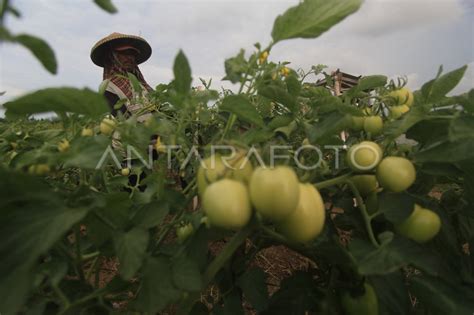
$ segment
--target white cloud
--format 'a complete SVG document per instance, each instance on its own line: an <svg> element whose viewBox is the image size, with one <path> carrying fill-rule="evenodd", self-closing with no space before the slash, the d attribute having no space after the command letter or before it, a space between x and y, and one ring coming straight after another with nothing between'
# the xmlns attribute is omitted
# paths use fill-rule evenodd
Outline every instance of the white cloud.
<svg viewBox="0 0 474 315"><path fill-rule="evenodd" d="M352 32L367 36L385 36L391 33L436 25L441 25L449 23L454 20L461 18L466 11L459 0L379 0L366 0L364 4L357 14L358 18L351 21L347 26Z"/></svg>

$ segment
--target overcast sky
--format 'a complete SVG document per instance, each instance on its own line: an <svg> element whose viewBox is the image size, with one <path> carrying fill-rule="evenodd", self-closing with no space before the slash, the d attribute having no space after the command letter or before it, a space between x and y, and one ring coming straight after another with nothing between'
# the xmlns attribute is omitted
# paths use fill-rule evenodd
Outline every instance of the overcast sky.
<svg viewBox="0 0 474 315"><path fill-rule="evenodd" d="M172 63L179 49L183 50L191 65L195 85L199 84L198 78L213 79L213 87L218 88L225 83L219 81L224 75L224 60L235 55L241 47L251 52L256 41L265 46L270 42L274 18L288 8L297 4L298 0L258 0L246 1L224 0L203 1L199 0L112 0L120 12L113 16L100 9L90 0L12 0L13 5L22 12L22 19L8 18L7 25L13 33L29 33L46 39L55 51L59 65L57 76L49 74L29 52L20 46L9 44L0 44L0 91L6 91L5 95L0 97L1 103L33 90L53 86L65 86L97 88L102 78L102 69L92 63L89 56L91 47L101 38L113 32L141 35L151 44L153 51L151 58L140 67L146 79L152 86L172 80ZM428 80L434 77L440 64L447 72L469 63L468 73L455 92L464 92L474 87L474 0L366 0L361 9L316 39L298 39L281 42L274 47L269 58L274 61L290 61L293 68L309 69L311 65L324 64L328 66L328 71L338 69L356 75L384 74L390 77L404 75L408 77L410 87L415 89Z"/></svg>

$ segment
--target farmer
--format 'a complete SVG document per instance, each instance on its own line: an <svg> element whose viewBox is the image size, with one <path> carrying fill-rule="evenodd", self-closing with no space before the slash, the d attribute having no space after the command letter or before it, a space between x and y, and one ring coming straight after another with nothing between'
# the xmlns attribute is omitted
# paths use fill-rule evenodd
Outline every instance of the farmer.
<svg viewBox="0 0 474 315"><path fill-rule="evenodd" d="M148 112L143 113L143 100L138 100L138 91L134 90L128 76L129 73L133 74L138 80L141 86L143 96L152 91L152 89L145 80L138 66L140 64L146 61L151 55L152 51L151 47L146 40L138 36L118 33L113 33L98 41L92 48L90 57L97 66L104 68L102 87L106 86L104 94L108 101L111 108L111 113L116 116L118 110L127 117L131 114L138 113L137 121L141 122L145 121L151 114ZM120 100L124 100L124 104L119 109L115 108L116 103Z"/></svg>

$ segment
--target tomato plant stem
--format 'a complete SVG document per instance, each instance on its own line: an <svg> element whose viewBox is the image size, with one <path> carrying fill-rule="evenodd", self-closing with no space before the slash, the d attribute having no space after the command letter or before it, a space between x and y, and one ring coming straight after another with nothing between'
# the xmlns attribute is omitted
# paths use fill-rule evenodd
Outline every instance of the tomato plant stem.
<svg viewBox="0 0 474 315"><path fill-rule="evenodd" d="M76 256L76 263L79 276L81 280L81 281L85 281L85 277L84 272L82 266L82 259L80 241L80 235L79 226L76 226L74 229L75 240Z"/></svg>
<svg viewBox="0 0 474 315"><path fill-rule="evenodd" d="M356 199L357 203L357 207L359 208L364 220L369 238L374 246L378 248L380 246L377 241L374 235L374 233L371 224L371 217L368 215L367 210L364 203L362 198L357 188L351 180L346 180L346 182L349 187L353 193Z"/></svg>
<svg viewBox="0 0 474 315"><path fill-rule="evenodd" d="M345 183L347 180L352 174L353 173L347 173L349 174L342 175L338 177L336 177L332 179L316 183L314 185L317 189L321 189L336 185Z"/></svg>
<svg viewBox="0 0 474 315"><path fill-rule="evenodd" d="M210 263L203 276L203 288L207 287L214 278L218 272L228 261L234 253L249 236L254 230L255 218L249 224L235 234L234 235L215 259ZM180 310L179 310L178 314L188 314L191 310L195 302L199 297L201 293L200 292L195 294L190 294L189 297L185 299Z"/></svg>

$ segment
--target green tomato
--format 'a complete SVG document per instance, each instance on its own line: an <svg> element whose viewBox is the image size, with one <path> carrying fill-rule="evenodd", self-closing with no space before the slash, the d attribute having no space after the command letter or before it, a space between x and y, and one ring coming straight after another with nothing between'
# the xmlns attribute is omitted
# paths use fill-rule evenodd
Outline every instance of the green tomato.
<svg viewBox="0 0 474 315"><path fill-rule="evenodd" d="M359 131L364 129L364 125L365 119L367 117L359 116L352 116L352 129Z"/></svg>
<svg viewBox="0 0 474 315"><path fill-rule="evenodd" d="M377 135L381 133L383 129L383 121L381 117L379 116L370 116L365 118L364 125L364 129L367 133L371 133L373 135Z"/></svg>
<svg viewBox="0 0 474 315"><path fill-rule="evenodd" d="M188 224L177 227L176 230L177 239L179 243L183 243L194 231L194 228L192 224L190 223L188 223Z"/></svg>
<svg viewBox="0 0 474 315"><path fill-rule="evenodd" d="M245 226L250 220L252 212L251 205L247 188L242 182L230 179L223 179L209 185L205 191L202 200L202 207L211 226L219 227L224 229L237 230Z"/></svg>
<svg viewBox="0 0 474 315"><path fill-rule="evenodd" d="M93 129L89 128L84 128L81 132L81 136L85 137L89 136L93 136L94 134L94 133Z"/></svg>
<svg viewBox="0 0 474 315"><path fill-rule="evenodd" d="M396 105L405 105L409 107L412 106L414 99L413 93L407 88L405 87L400 88L402 89L395 90L389 93L388 96L394 99L395 99Z"/></svg>
<svg viewBox="0 0 474 315"><path fill-rule="evenodd" d="M116 125L116 122L112 119L108 118L104 118L101 122L99 128L101 133L105 135L111 135L115 129Z"/></svg>
<svg viewBox="0 0 474 315"><path fill-rule="evenodd" d="M65 152L69 150L70 145L68 140L66 139L64 139L58 143L57 147L59 152Z"/></svg>
<svg viewBox="0 0 474 315"><path fill-rule="evenodd" d="M377 143L370 141L364 141L352 146L348 151L346 156L346 160L349 166L355 171L367 171L372 169L376 167L379 163L383 156L383 152L381 148Z"/></svg>
<svg viewBox="0 0 474 315"><path fill-rule="evenodd" d="M202 197L208 185L221 179L226 178L230 178L247 184L250 180L253 171L253 167L249 159L241 154L231 159L229 157L216 154L205 159L200 166L197 173L197 180L198 194Z"/></svg>
<svg viewBox="0 0 474 315"><path fill-rule="evenodd" d="M351 180L354 184L362 196L366 196L377 189L378 185L375 175L354 175L356 176L352 176Z"/></svg>
<svg viewBox="0 0 474 315"><path fill-rule="evenodd" d="M441 221L439 216L434 212L430 210L423 208L415 203L414 210L411 215L400 224L395 227L395 229L398 233L419 243L423 243L428 241L432 239L439 231L441 227Z"/></svg>
<svg viewBox="0 0 474 315"><path fill-rule="evenodd" d="M411 108L406 105L398 105L396 106L392 106L390 109L390 116L395 119L397 119L410 110L410 109Z"/></svg>
<svg viewBox="0 0 474 315"><path fill-rule="evenodd" d="M50 172L50 168L49 165L45 164L35 164L30 166L29 165L28 172L33 175L38 175L40 176L48 174Z"/></svg>
<svg viewBox="0 0 474 315"><path fill-rule="evenodd" d="M373 288L370 284L366 283L364 285L364 292L362 295L354 297L348 292L344 293L341 298L342 305L344 310L347 315L378 315L378 302L377 297Z"/></svg>
<svg viewBox="0 0 474 315"><path fill-rule="evenodd" d="M130 169L128 168L125 168L121 169L121 175L126 176L128 176L130 173Z"/></svg>
<svg viewBox="0 0 474 315"><path fill-rule="evenodd" d="M411 161L403 157L399 157L391 156L383 159L378 166L376 172L376 176L379 183L383 188L389 191L394 192L400 192L405 190L411 186L414 182L416 178L416 171L414 166Z"/></svg>
<svg viewBox="0 0 474 315"><path fill-rule="evenodd" d="M325 220L325 205L319 192L312 184L299 184L299 200L298 205L294 211L287 216L282 221L277 224L277 229L289 240L294 242L305 243L311 242L313 240L320 234L323 229Z"/></svg>
<svg viewBox="0 0 474 315"><path fill-rule="evenodd" d="M261 214L263 218L278 221L283 219L293 212L297 207L300 195L298 178L292 168L284 166L278 166L274 168L266 168L260 167L255 170L251 178L249 186L251 200L257 212Z"/></svg>

